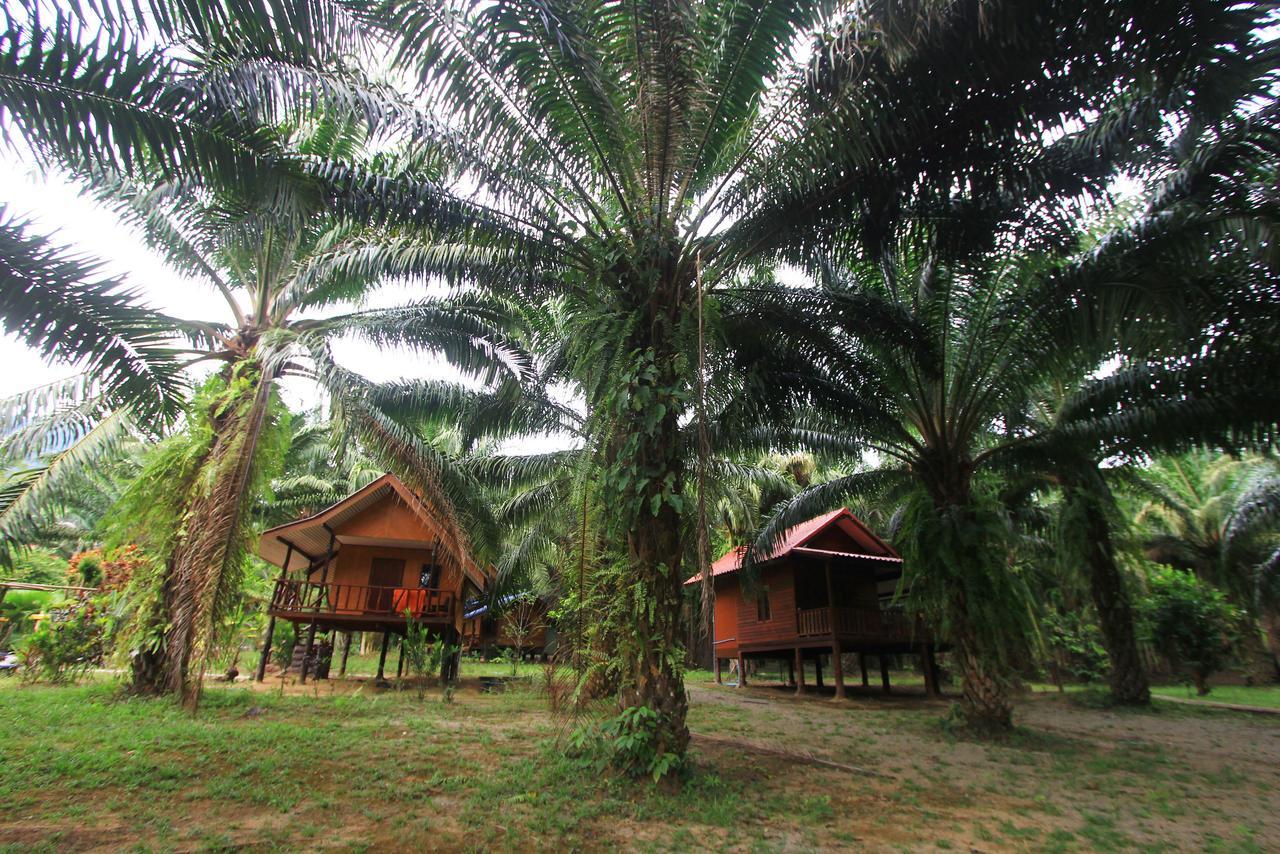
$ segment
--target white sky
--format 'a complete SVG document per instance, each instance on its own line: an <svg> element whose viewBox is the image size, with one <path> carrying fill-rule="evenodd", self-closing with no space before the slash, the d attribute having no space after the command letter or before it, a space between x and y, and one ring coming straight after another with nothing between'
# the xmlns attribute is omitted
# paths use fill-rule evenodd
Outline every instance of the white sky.
<svg viewBox="0 0 1280 854"><path fill-rule="evenodd" d="M229 311L219 294L210 287L172 272L143 242L130 226L121 223L109 210L80 195L76 184L56 174L42 176L14 150L0 147L0 201L7 204L12 215L31 220L31 233L54 234L56 241L105 262L104 274L123 277L154 308L178 317L230 322ZM338 340L332 345L338 361L345 366L377 382L414 378L462 379L462 375L442 360L407 348L380 349L359 340ZM75 368L63 362L48 362L13 336L0 334L0 398L75 375ZM313 382L293 378L284 383L284 400L294 411L311 408L325 401ZM428 295L422 285L399 285L381 288L364 304L368 307L392 306ZM503 450L516 453L531 453L567 447L564 437L537 437L505 444ZM333 309L334 313L349 311L350 306Z"/></svg>

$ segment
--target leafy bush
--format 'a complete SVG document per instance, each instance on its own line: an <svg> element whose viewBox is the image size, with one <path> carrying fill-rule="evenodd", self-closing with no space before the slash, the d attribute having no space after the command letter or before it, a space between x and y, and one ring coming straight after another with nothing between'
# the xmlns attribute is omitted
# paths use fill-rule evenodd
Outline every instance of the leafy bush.
<svg viewBox="0 0 1280 854"><path fill-rule="evenodd" d="M294 648L298 640L297 627L293 623L285 621L278 621L274 630L272 660L282 671L291 665Z"/></svg>
<svg viewBox="0 0 1280 854"><path fill-rule="evenodd" d="M103 561L100 549L74 555L68 568L68 576L71 583L78 586L95 587L101 584L104 576Z"/></svg>
<svg viewBox="0 0 1280 854"><path fill-rule="evenodd" d="M52 592L19 590L10 590L0 605L0 616L8 620L7 627L16 648L16 640L23 635L29 627L28 621L31 615L46 610L60 595ZM3 640L3 632L0 632L0 640Z"/></svg>
<svg viewBox="0 0 1280 854"><path fill-rule="evenodd" d="M570 751L579 754L594 754L602 760L601 765L609 763L634 776L650 775L655 782L670 773L680 773L684 768L684 758L676 753L658 750L660 719L658 713L648 706L627 707L617 716L594 725L585 726L572 733L570 740Z"/></svg>
<svg viewBox="0 0 1280 854"><path fill-rule="evenodd" d="M1042 620L1046 642L1052 657L1051 666L1061 675L1076 681L1087 683L1104 679L1109 669L1109 659L1102 641L1102 634L1096 623L1079 612L1064 614L1051 612Z"/></svg>
<svg viewBox="0 0 1280 854"><path fill-rule="evenodd" d="M1178 669L1188 670L1200 696L1209 693L1207 678L1224 667L1233 643L1240 616L1239 611L1228 603L1223 593L1189 572L1161 566L1148 577L1149 592L1138 603L1140 629L1144 637Z"/></svg>
<svg viewBox="0 0 1280 854"><path fill-rule="evenodd" d="M56 684L69 684L77 682L93 667L101 661L103 653L104 624L102 614L92 601L70 607L65 615L47 620L27 640L24 650L25 665L24 672L29 681L41 680Z"/></svg>

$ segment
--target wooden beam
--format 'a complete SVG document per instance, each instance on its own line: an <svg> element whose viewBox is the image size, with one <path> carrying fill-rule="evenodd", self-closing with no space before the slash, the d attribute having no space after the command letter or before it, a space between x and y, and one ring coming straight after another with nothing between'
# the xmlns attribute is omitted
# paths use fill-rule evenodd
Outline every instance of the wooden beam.
<svg viewBox="0 0 1280 854"><path fill-rule="evenodd" d="M344 641L343 653L341 659L339 677L345 676L352 639L352 631L349 630L343 633Z"/></svg>
<svg viewBox="0 0 1280 854"><path fill-rule="evenodd" d="M880 664L883 694L891 694L891 689L889 671L889 665L887 657L882 652L878 656Z"/></svg>
<svg viewBox="0 0 1280 854"><path fill-rule="evenodd" d="M718 684L722 684L721 660L717 655L713 661L713 669L715 681Z"/></svg>
<svg viewBox="0 0 1280 854"><path fill-rule="evenodd" d="M389 643L389 636L390 634L388 630L384 630L378 667L375 681L381 683L385 683L384 669Z"/></svg>
<svg viewBox="0 0 1280 854"><path fill-rule="evenodd" d="M264 640L262 647L260 660L255 677L255 681L259 682L263 682L265 677L265 670L270 657L273 639L273 635L275 626L275 615L269 617Z"/></svg>
<svg viewBox="0 0 1280 854"><path fill-rule="evenodd" d="M0 584L0 601L2 601L5 593L10 589L17 590L42 591L72 591L78 593L96 593L100 588L64 585L53 585L7 580L2 580Z"/></svg>
<svg viewBox="0 0 1280 854"><path fill-rule="evenodd" d="M795 687L795 671L794 660L788 658L787 665L787 685L791 687Z"/></svg>
<svg viewBox="0 0 1280 854"><path fill-rule="evenodd" d="M818 689L822 689L824 685L822 670L822 655L820 651L815 657L815 684Z"/></svg>
<svg viewBox="0 0 1280 854"><path fill-rule="evenodd" d="M276 539L287 546L288 548L301 554L308 559L309 564L313 564L317 562L319 558L308 553L283 537L277 536ZM289 559L287 558L285 564L282 568L287 572Z"/></svg>
<svg viewBox="0 0 1280 854"><path fill-rule="evenodd" d="M403 672L405 645L405 638L402 638L399 647L399 651L397 667L397 680L402 679Z"/></svg>
<svg viewBox="0 0 1280 854"><path fill-rule="evenodd" d="M309 627L307 637L306 647L301 670L300 681L303 685L306 683L309 668L314 649L314 643L317 626L315 622L312 622Z"/></svg>
<svg viewBox="0 0 1280 854"><path fill-rule="evenodd" d="M797 646L794 655L794 666L796 674L796 694L801 696L804 692L805 684L805 679L803 655L803 650Z"/></svg>
<svg viewBox="0 0 1280 854"><path fill-rule="evenodd" d="M845 690L842 657L842 649L838 638L833 640L832 663L835 686L835 697L838 699L844 699L846 695Z"/></svg>
<svg viewBox="0 0 1280 854"><path fill-rule="evenodd" d="M866 659L866 653L859 651L858 656L861 674L862 687L866 688L869 687L869 677Z"/></svg>

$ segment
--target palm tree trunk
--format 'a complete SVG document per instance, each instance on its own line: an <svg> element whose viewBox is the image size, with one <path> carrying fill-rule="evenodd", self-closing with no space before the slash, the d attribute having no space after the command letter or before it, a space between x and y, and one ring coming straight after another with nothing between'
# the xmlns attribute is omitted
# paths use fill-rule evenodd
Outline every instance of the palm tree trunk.
<svg viewBox="0 0 1280 854"><path fill-rule="evenodd" d="M966 724L976 730L984 732L1002 732L1012 728L1012 704L1008 683L994 657L986 652L969 622L963 605L957 605L950 635L955 645L957 662L961 673L963 709Z"/></svg>
<svg viewBox="0 0 1280 854"><path fill-rule="evenodd" d="M683 658L683 597L681 564L684 551L681 522L682 492L686 471L678 421L679 397L683 390L679 356L671 339L680 301L673 283L670 292L649 301L650 321L635 338L633 352L640 354L627 394L619 401L617 440L612 449L610 468L626 475L616 497L625 520L627 575L619 591L617 649L621 672L620 701L623 708L647 707L658 714L652 746L655 757L670 753L683 757L690 739L686 724L687 700L681 669Z"/></svg>
<svg viewBox="0 0 1280 854"><path fill-rule="evenodd" d="M1262 614L1262 622L1267 638L1268 649L1272 664L1271 681L1280 680L1280 613L1269 609Z"/></svg>
<svg viewBox="0 0 1280 854"><path fill-rule="evenodd" d="M212 488L197 494L187 515L187 533L175 553L173 562L176 587L181 595L172 614L172 625L168 639L168 689L180 693L185 705L193 709L198 704L204 668L212 646L216 621L233 585L237 583L243 536L244 509L252 479L254 458L269 405L270 383L264 382L256 365L246 366L244 387L228 401L224 414L215 414L215 438L210 460Z"/></svg>
<svg viewBox="0 0 1280 854"><path fill-rule="evenodd" d="M938 525L930 534L933 541L919 544L922 561L940 561L930 570L946 580L947 590L941 598L961 675L962 709L967 725L980 732L1007 732L1012 726L1012 704L1010 686L1004 662L1006 651L996 645L1010 643L1011 633L999 631L1001 627L980 626L974 622L982 612L970 607L970 597L999 595L980 580L985 576L1006 571L1003 567L995 569L980 562L993 560L1002 550L985 532L991 527L981 518L972 488L971 471L967 464L937 466L938 477L927 485ZM938 555L951 555L950 561Z"/></svg>
<svg viewBox="0 0 1280 854"><path fill-rule="evenodd" d="M1110 524L1104 502L1110 503L1111 495L1096 468L1092 468L1082 480L1066 480L1066 501L1076 501L1082 512L1080 516L1084 528L1077 533L1082 536L1092 599L1097 612L1111 666L1110 688L1113 701L1123 704L1143 705L1151 702L1147 676L1143 668L1136 641L1132 605L1119 567L1116 562Z"/></svg>
<svg viewBox="0 0 1280 854"><path fill-rule="evenodd" d="M153 641L145 645L133 658L131 691L144 694L178 693L191 709L198 704L201 680L220 608L234 591L243 529L243 510L252 477L253 460L269 404L270 384L262 380L258 365L245 362L232 368L226 394L217 397L208 414L214 432L186 509L181 513L183 536L178 538L161 580L160 606L153 615Z"/></svg>

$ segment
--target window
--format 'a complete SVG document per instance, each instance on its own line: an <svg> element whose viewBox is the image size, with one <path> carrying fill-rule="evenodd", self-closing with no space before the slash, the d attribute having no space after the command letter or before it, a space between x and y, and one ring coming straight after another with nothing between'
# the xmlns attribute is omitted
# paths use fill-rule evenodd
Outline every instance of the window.
<svg viewBox="0 0 1280 854"><path fill-rule="evenodd" d="M438 586L440 579L440 565L432 563L422 563L419 579L419 586L422 588L434 588Z"/></svg>
<svg viewBox="0 0 1280 854"><path fill-rule="evenodd" d="M765 622L771 620L771 608L768 587L763 587L757 595L757 618L759 622Z"/></svg>

